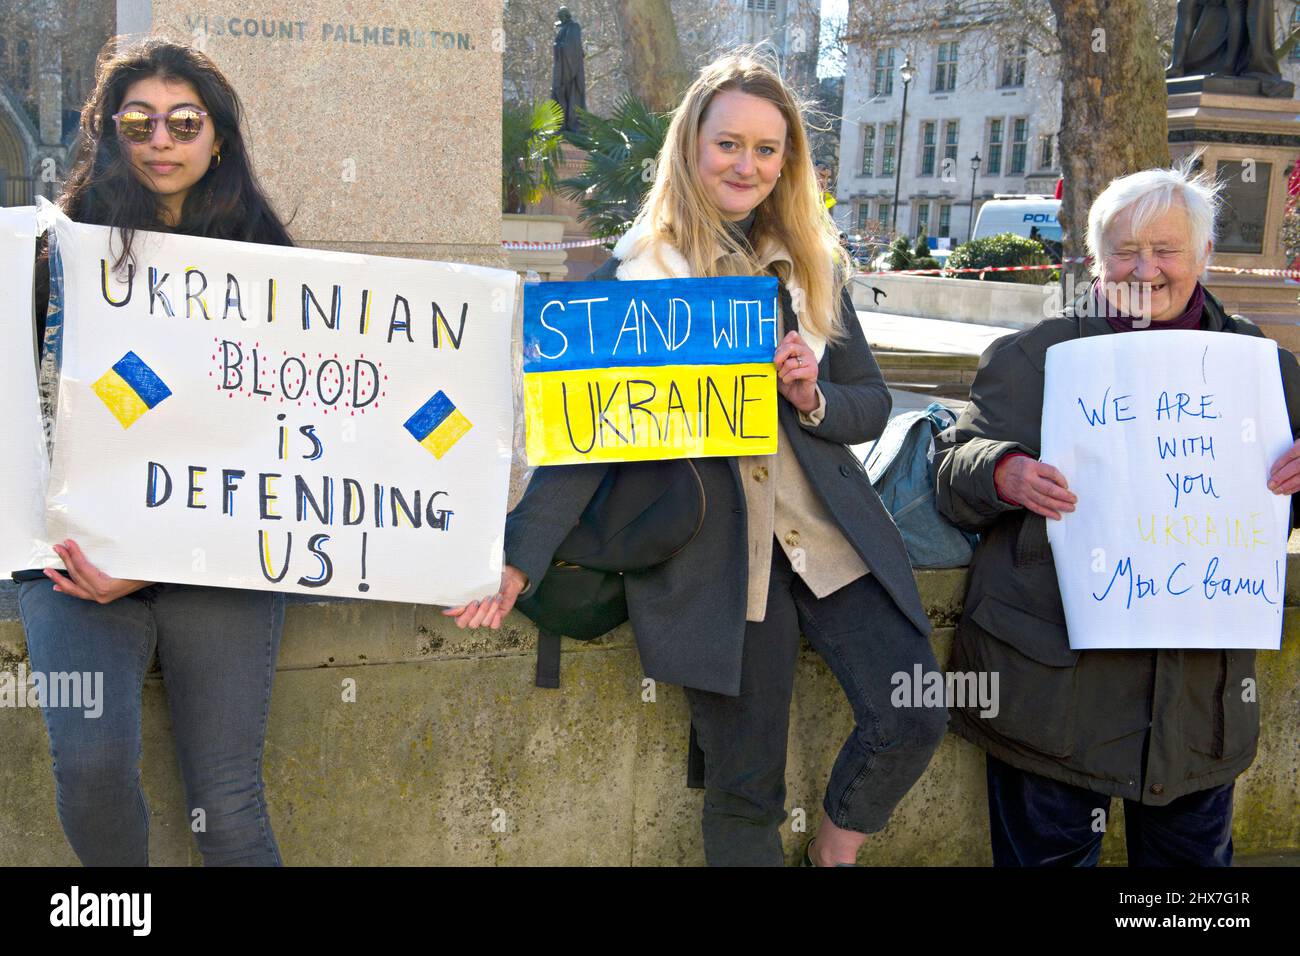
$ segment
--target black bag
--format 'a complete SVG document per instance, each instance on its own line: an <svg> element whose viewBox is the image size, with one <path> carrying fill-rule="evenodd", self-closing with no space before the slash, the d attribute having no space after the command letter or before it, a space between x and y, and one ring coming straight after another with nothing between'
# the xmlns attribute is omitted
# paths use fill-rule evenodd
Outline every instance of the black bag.
<svg viewBox="0 0 1300 956"><path fill-rule="evenodd" d="M704 522L707 506L703 482L694 463L689 458L613 465L576 524L557 549L552 564L532 595L515 606L539 626L535 686L554 689L560 686L560 636L587 641L610 631L628 619L623 572L645 570L666 562L685 548L695 538ZM698 789L704 787L704 757L692 724L688 744L687 786Z"/></svg>
<svg viewBox="0 0 1300 956"><path fill-rule="evenodd" d="M628 463L611 467L578 521L557 549L552 564L532 595L515 606L539 626L537 686L558 687L559 635L579 640L592 640L628 619L622 572L645 570L663 563L684 549L702 528L706 507L703 484L695 465L688 459Z"/></svg>

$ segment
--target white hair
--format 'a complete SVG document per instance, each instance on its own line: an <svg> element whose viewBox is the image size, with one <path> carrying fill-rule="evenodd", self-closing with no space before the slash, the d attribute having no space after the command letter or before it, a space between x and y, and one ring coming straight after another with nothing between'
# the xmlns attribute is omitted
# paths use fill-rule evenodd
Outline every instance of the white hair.
<svg viewBox="0 0 1300 956"><path fill-rule="evenodd" d="M1132 208L1131 228L1135 233L1176 205L1184 208L1189 222L1191 247L1203 267L1208 259L1207 246L1214 238L1222 185L1207 173L1193 174L1199 153L1186 158L1171 169L1151 169L1114 179L1096 198L1088 213L1087 248L1092 260L1092 273L1101 276L1103 259L1109 250L1106 244L1107 233L1114 220L1125 210Z"/></svg>

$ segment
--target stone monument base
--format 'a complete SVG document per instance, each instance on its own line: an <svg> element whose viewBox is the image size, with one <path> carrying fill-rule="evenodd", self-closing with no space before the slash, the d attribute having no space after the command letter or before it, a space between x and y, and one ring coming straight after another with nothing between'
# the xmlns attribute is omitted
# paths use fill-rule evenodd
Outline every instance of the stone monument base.
<svg viewBox="0 0 1300 956"><path fill-rule="evenodd" d="M529 208L529 212L549 215L566 216L568 220L563 237L565 241L586 240L592 238L589 229L579 218L582 208L578 203L557 193L551 193L544 196L539 203ZM568 251L566 262L570 280L584 280L609 258L609 252L601 245L575 247ZM564 179L579 175L588 153L569 143L564 143L561 148L559 178Z"/></svg>
<svg viewBox="0 0 1300 956"><path fill-rule="evenodd" d="M1294 98L1295 84L1284 79L1240 76L1197 75L1167 79L1167 92L1170 97L1180 94L1201 92L1237 96L1261 96L1285 99Z"/></svg>
<svg viewBox="0 0 1300 956"><path fill-rule="evenodd" d="M1287 181L1300 153L1300 104L1296 100L1257 95L1237 95L1217 91L1231 79L1257 83L1247 78L1196 77L1185 80L1205 80L1202 90L1178 93L1184 80L1169 80L1168 122L1171 157L1176 161L1198 151L1203 168L1226 184L1212 264L1247 269L1286 269L1287 258L1280 235L1287 198ZM1300 307L1296 301L1299 288L1279 278L1245 274L1211 273L1207 285L1229 311L1249 318L1286 348L1300 348Z"/></svg>

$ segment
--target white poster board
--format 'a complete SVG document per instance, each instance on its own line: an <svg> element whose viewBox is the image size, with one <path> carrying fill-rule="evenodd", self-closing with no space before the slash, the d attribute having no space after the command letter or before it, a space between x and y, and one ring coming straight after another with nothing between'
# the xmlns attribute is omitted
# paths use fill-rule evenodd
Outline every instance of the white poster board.
<svg viewBox="0 0 1300 956"><path fill-rule="evenodd" d="M48 467L37 388L33 296L34 262L37 232L35 207L0 208L0 273L4 278L0 307L0 408L4 408L4 454L0 456L0 505L3 509L3 520L0 524L0 576L45 564L44 490Z"/></svg>
<svg viewBox="0 0 1300 956"><path fill-rule="evenodd" d="M115 577L437 604L458 604L499 588L512 437L510 334L518 279L513 271L137 232L130 267L114 268L119 242L107 228L75 224L60 216L54 225L65 278L65 328L48 506L52 540L75 539L90 560Z"/></svg>
<svg viewBox="0 0 1300 956"><path fill-rule="evenodd" d="M1290 497L1275 495L1265 486L1271 466L1292 444L1275 342L1252 336L1194 331L1159 330L1088 337L1052 346L1046 356L1041 460L1060 469L1078 499L1075 511L1046 522L1073 648L1280 648Z"/></svg>

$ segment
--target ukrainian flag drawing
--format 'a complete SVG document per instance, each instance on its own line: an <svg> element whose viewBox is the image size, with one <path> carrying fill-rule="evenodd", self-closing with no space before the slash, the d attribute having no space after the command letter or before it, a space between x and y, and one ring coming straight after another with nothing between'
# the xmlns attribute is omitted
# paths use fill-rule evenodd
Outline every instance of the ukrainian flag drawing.
<svg viewBox="0 0 1300 956"><path fill-rule="evenodd" d="M439 460L472 428L471 422L460 412L443 391L440 390L406 421L404 427L418 442Z"/></svg>
<svg viewBox="0 0 1300 956"><path fill-rule="evenodd" d="M90 387L126 430L142 416L173 393L155 372L138 357L133 351L129 351L99 379Z"/></svg>

